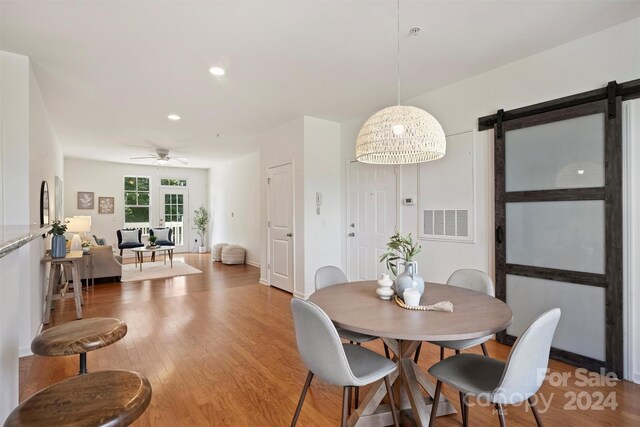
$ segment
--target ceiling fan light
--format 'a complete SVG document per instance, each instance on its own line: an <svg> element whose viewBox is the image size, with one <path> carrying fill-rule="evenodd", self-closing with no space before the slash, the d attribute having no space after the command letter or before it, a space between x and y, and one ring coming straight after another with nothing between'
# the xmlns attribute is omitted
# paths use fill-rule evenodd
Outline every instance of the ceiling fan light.
<svg viewBox="0 0 640 427"><path fill-rule="evenodd" d="M370 117L363 125L356 140L356 159L362 163L383 164L410 164L436 160L442 158L446 152L446 141L445 134L441 125L431 114L419 108L410 106L391 106L379 111Z"/></svg>
<svg viewBox="0 0 640 427"><path fill-rule="evenodd" d="M157 159L156 162L159 165L165 165L167 164L169 160L167 159L159 158L161 159Z"/></svg>

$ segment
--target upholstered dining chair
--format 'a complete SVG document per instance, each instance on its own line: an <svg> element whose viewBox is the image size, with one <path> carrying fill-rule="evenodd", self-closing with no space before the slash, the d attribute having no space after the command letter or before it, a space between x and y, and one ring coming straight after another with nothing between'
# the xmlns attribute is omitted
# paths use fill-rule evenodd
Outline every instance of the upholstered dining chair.
<svg viewBox="0 0 640 427"><path fill-rule="evenodd" d="M315 283L316 291L331 286L349 281L344 272L338 267L329 265L320 268L316 271L315 278ZM378 339L378 337L359 333L347 330L336 326L339 336L344 339L348 340L351 344L355 344L359 346L363 343L369 342ZM354 393L355 408L357 409L359 404L359 387L356 387ZM386 344L383 343L386 357L390 358L389 350Z"/></svg>
<svg viewBox="0 0 640 427"><path fill-rule="evenodd" d="M144 245L141 240L142 234L142 229L138 228L136 229L121 229L117 230L118 247L120 250L120 256L123 256L123 249L131 249L141 247L145 246Z"/></svg>
<svg viewBox="0 0 640 427"><path fill-rule="evenodd" d="M481 271L473 269L460 269L451 274L446 284L472 290L483 293L493 297L495 296L493 281L487 274ZM430 343L440 346L440 360L444 360L444 352L445 348L454 350L457 355L463 350L480 345L484 355L488 357L488 353L485 342L492 338L492 335L488 336L471 339L448 341L430 341ZM420 353L422 343L417 349L414 361L417 363Z"/></svg>
<svg viewBox="0 0 640 427"><path fill-rule="evenodd" d="M547 368L552 339L561 315L559 307L546 312L533 321L516 341L506 362L475 354L468 353L455 355L445 359L432 366L428 372L437 379L429 427L434 425L442 383L448 384L461 392L461 410L464 426L468 426L468 415L469 409L466 403L467 396L474 396L495 405L499 418L500 426L505 427L506 423L502 405L523 403L526 399L530 406L538 427L542 427L543 423L532 398L539 389L544 379L543 373Z"/></svg>
<svg viewBox="0 0 640 427"><path fill-rule="evenodd" d="M173 240L173 230L168 227L163 228L149 228L149 235L157 237L155 244L162 246L174 246L175 244Z"/></svg>
<svg viewBox="0 0 640 427"><path fill-rule="evenodd" d="M349 281L346 275L339 267L333 266L325 266L317 269L315 276L315 283L316 291L331 286L342 283L346 283ZM340 336L343 338L348 340L352 343L359 344L375 340L379 337L359 333L336 327Z"/></svg>
<svg viewBox="0 0 640 427"><path fill-rule="evenodd" d="M314 375L329 383L343 387L342 426L346 427L350 404L351 388L368 385L379 380L384 379L393 418L394 426L398 426L398 419L390 380L390 376L397 368L395 363L373 351L357 345L342 343L337 331L331 320L321 308L311 302L294 297L291 302L291 306L294 322L297 346L301 357L309 371L295 412L291 423L292 427L296 425L308 390Z"/></svg>

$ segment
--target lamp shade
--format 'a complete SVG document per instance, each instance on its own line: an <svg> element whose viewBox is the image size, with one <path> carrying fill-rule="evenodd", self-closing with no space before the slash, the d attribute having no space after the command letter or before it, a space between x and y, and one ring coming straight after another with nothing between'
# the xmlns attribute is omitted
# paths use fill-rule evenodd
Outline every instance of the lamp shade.
<svg viewBox="0 0 640 427"><path fill-rule="evenodd" d="M67 231L74 233L86 232L90 232L91 222L91 216L74 216L74 217L64 219L67 223Z"/></svg>
<svg viewBox="0 0 640 427"><path fill-rule="evenodd" d="M416 107L399 105L385 108L372 115L363 125L356 140L356 159L362 163L385 164L411 164L441 159L446 153L446 138L442 127L436 119L429 113Z"/></svg>

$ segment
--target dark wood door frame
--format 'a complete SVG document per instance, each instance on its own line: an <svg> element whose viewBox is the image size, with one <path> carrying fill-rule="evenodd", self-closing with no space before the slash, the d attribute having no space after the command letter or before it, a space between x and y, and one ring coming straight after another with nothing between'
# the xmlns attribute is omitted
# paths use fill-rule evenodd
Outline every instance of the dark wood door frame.
<svg viewBox="0 0 640 427"><path fill-rule="evenodd" d="M606 360L602 361L555 348L551 352L552 358L592 370L606 369L622 378L623 363L622 250L622 177L621 108L622 100L640 96L640 79L624 84L624 91L615 82L611 82L606 89L602 89L518 109L506 113L501 109L496 115L479 118L479 130L488 129L490 124L494 130L495 200L495 227L496 297L506 302L506 275L510 274L605 288L605 348ZM589 115L604 112L605 126L604 168L605 178L604 187L591 188L506 192L505 181L505 132L511 130ZM510 202L557 201L573 201L577 200L603 200L605 207L605 274L599 274L512 264L506 263L506 245L505 238L506 224L505 205ZM515 341L516 337L508 335L506 331L498 334L498 341L510 345Z"/></svg>

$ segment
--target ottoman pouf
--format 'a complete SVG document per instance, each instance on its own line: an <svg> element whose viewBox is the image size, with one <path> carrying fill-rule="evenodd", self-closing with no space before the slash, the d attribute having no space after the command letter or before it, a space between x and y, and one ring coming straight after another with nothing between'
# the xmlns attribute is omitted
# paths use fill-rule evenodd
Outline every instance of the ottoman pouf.
<svg viewBox="0 0 640 427"><path fill-rule="evenodd" d="M222 248L228 245L227 243L217 243L219 244L215 244L212 248L212 257L213 261L221 261L222 259Z"/></svg>
<svg viewBox="0 0 640 427"><path fill-rule="evenodd" d="M227 245L222 248L222 252L221 257L223 264L245 264L245 249L238 245Z"/></svg>

